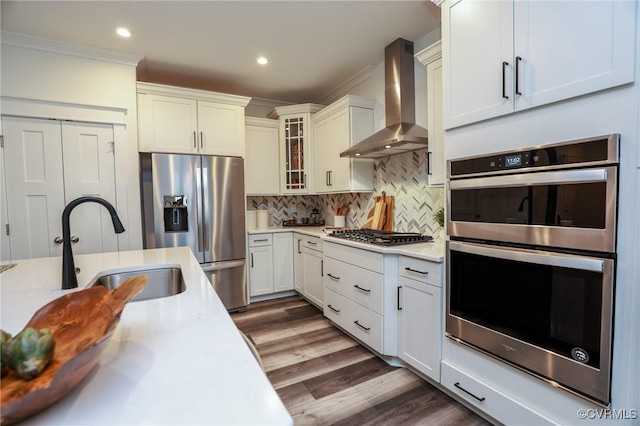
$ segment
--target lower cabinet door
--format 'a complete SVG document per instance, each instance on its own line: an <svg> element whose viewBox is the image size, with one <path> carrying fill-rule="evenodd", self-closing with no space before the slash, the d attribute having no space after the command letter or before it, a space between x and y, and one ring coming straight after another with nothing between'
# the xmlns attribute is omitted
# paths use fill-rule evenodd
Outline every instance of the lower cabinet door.
<svg viewBox="0 0 640 426"><path fill-rule="evenodd" d="M250 292L250 296L256 296L273 293L274 291L273 268L273 255L272 246L256 246L249 249L249 266Z"/></svg>
<svg viewBox="0 0 640 426"><path fill-rule="evenodd" d="M317 251L307 248L303 248L304 285L305 289L304 295L313 303L320 307L323 307L323 293L324 289L323 282L323 263L322 252Z"/></svg>
<svg viewBox="0 0 640 426"><path fill-rule="evenodd" d="M294 289L294 281L293 238L292 233L288 232L286 233L274 233L272 240L274 267L274 291L277 292L292 290Z"/></svg>
<svg viewBox="0 0 640 426"><path fill-rule="evenodd" d="M414 368L436 381L440 382L440 365L442 337L441 322L441 288L403 277L399 277L400 294L399 357Z"/></svg>

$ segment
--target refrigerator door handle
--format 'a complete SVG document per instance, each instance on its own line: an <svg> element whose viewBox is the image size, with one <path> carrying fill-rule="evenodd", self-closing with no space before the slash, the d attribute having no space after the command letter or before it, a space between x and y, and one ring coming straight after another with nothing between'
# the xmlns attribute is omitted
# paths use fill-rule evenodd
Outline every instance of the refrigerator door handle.
<svg viewBox="0 0 640 426"><path fill-rule="evenodd" d="M218 262L207 264L202 264L201 267L204 272L209 272L218 270L227 269L243 266L245 261L243 259L239 260L227 261Z"/></svg>
<svg viewBox="0 0 640 426"><path fill-rule="evenodd" d="M206 234L204 229L202 217L203 208L202 187L202 167L196 167L196 207L195 212L197 224L197 228L198 234L197 238L198 252L204 252L203 243L204 238L206 238Z"/></svg>

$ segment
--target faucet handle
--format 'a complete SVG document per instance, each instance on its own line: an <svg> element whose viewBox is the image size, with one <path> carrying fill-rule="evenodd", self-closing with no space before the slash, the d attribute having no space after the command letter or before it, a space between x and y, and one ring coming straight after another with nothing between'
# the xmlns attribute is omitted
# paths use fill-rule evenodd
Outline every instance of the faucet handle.
<svg viewBox="0 0 640 426"><path fill-rule="evenodd" d="M56 244L62 244L64 240L63 239L62 237L58 236L54 238L53 242Z"/></svg>
<svg viewBox="0 0 640 426"><path fill-rule="evenodd" d="M72 236L70 240L73 243L77 243L79 241L79 237L75 236Z"/></svg>

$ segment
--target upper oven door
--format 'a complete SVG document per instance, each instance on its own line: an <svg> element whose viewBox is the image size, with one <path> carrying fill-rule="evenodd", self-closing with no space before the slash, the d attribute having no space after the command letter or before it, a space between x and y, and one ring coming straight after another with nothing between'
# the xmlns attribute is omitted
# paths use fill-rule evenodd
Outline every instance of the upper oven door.
<svg viewBox="0 0 640 426"><path fill-rule="evenodd" d="M617 167L605 167L507 175L451 180L448 185L447 229L450 236L554 247L614 253L616 241Z"/></svg>

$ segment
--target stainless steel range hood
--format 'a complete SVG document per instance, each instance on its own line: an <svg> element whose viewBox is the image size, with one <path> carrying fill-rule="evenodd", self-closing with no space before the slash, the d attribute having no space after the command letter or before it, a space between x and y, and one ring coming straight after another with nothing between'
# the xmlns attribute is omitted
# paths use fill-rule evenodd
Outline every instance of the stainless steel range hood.
<svg viewBox="0 0 640 426"><path fill-rule="evenodd" d="M426 129L415 124L415 92L413 43L409 41L399 38L385 48L385 111L386 127L341 153L339 157L379 158L414 150L427 148L428 140L428 133Z"/></svg>

